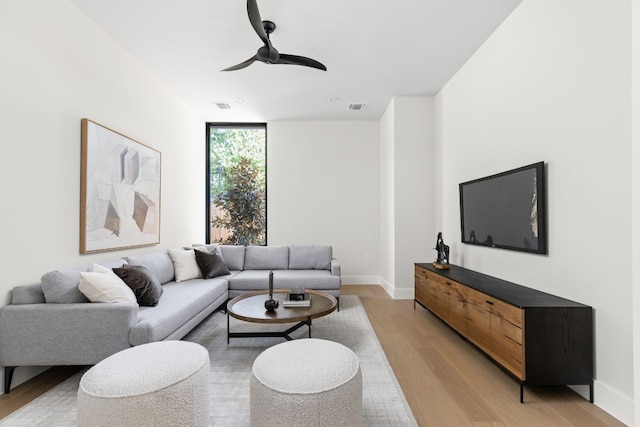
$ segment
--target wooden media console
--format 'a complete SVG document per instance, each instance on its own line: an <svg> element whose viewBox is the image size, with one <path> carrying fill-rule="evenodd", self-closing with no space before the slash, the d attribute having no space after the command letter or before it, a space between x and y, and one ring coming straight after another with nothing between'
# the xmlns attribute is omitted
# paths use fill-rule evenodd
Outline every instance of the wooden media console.
<svg viewBox="0 0 640 427"><path fill-rule="evenodd" d="M590 400L593 404L593 312L592 307L453 265L447 270L438 269L430 263L416 263L414 309L416 302L430 311L478 348L520 383L520 402L524 401L523 385L589 385Z"/></svg>

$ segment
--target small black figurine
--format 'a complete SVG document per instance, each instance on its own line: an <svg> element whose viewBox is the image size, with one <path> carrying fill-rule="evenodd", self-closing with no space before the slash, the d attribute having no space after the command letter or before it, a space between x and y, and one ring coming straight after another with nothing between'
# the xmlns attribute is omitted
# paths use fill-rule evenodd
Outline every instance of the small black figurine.
<svg viewBox="0 0 640 427"><path fill-rule="evenodd" d="M449 260L449 246L444 243L442 236L442 232L438 232L437 239L435 250L437 251L437 259L434 265L439 268L448 268Z"/></svg>

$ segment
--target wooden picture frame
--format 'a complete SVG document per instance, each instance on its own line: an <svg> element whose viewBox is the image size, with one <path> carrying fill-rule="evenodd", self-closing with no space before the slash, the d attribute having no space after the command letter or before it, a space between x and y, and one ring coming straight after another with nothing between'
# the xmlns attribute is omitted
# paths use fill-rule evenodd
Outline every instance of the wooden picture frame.
<svg viewBox="0 0 640 427"><path fill-rule="evenodd" d="M154 149L88 119L84 118L81 122L81 180L80 211L80 254L160 244L161 153Z"/></svg>

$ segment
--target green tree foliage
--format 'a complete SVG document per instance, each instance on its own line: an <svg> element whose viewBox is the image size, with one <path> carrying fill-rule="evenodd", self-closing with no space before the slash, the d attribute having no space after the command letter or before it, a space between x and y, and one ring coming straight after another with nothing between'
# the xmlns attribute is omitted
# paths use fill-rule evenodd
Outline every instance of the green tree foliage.
<svg viewBox="0 0 640 427"><path fill-rule="evenodd" d="M224 169L223 176L226 184L225 191L216 194L214 204L225 212L223 216L213 219L211 224L215 227L224 228L231 231L230 237L219 243L230 244L253 245L265 245L265 210L263 182L259 180L260 173L259 169L252 160L246 157L240 157L236 163Z"/></svg>
<svg viewBox="0 0 640 427"><path fill-rule="evenodd" d="M264 192L265 174L265 132L264 128L230 128L220 127L218 128L212 128L210 132L210 194L215 194L229 190L225 179L224 170L236 164L242 158L254 159L254 164L258 171L257 183Z"/></svg>

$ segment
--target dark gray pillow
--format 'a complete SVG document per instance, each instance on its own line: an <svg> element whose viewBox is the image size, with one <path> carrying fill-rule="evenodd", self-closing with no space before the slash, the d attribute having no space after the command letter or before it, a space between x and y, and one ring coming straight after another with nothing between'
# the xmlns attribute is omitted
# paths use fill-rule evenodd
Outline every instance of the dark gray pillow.
<svg viewBox="0 0 640 427"><path fill-rule="evenodd" d="M207 279L230 274L230 272L224 260L218 251L211 253L200 250L194 250L195 254L196 260L204 278Z"/></svg>
<svg viewBox="0 0 640 427"><path fill-rule="evenodd" d="M120 277L133 291L140 306L156 306L163 292L163 289L158 280L151 273L147 267L143 266L126 265L122 267L113 269L114 273Z"/></svg>

